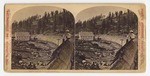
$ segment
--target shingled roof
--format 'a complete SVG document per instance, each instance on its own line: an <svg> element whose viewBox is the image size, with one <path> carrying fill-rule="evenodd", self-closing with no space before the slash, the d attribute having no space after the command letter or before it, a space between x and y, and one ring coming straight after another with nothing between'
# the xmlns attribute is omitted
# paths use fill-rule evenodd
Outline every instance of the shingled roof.
<svg viewBox="0 0 150 76"><path fill-rule="evenodd" d="M84 36L94 36L93 32L79 32L79 35Z"/></svg>

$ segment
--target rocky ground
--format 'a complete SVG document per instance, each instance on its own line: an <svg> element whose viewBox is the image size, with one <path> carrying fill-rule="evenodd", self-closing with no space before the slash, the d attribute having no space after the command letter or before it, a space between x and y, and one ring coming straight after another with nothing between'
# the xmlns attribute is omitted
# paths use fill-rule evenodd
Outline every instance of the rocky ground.
<svg viewBox="0 0 150 76"><path fill-rule="evenodd" d="M113 61L113 60L115 57L116 52L121 48L121 45L115 42L105 40L93 41L83 41L80 40L76 41L76 48L75 63L76 63L75 66L76 69L84 69L88 70L95 69L95 70L102 69L110 69L111 64Z"/></svg>
<svg viewBox="0 0 150 76"><path fill-rule="evenodd" d="M47 65L50 59L51 55L53 52L53 51L59 46L55 44L55 43L43 41L42 40L39 40L35 41L28 41L24 42L18 41L13 41L12 48L12 69L45 69L49 67Z"/></svg>

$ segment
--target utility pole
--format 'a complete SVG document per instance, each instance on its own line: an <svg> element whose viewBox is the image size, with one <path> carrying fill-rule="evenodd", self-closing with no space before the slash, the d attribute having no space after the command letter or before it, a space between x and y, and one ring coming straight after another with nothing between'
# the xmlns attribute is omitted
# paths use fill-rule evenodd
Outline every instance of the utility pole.
<svg viewBox="0 0 150 76"><path fill-rule="evenodd" d="M122 47L123 45L123 39L120 39L121 43Z"/></svg>
<svg viewBox="0 0 150 76"><path fill-rule="evenodd" d="M56 39L58 40L58 46L59 44L60 39Z"/></svg>

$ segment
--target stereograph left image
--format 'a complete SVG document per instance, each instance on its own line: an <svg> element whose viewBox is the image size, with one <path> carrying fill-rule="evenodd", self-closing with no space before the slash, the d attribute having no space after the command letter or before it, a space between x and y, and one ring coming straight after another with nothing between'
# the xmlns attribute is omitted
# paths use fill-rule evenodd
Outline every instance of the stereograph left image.
<svg viewBox="0 0 150 76"><path fill-rule="evenodd" d="M70 61L72 57L73 51L74 48L72 43L73 41L74 25L74 18L72 14L68 11L66 9L62 9L62 8L48 6L48 7L37 6L34 7L30 7L17 11L13 17L12 30L12 52L11 68L14 69L57 69L61 68L66 69L70 67L71 66L71 62ZM61 63L61 64L58 63L62 62Z"/></svg>
<svg viewBox="0 0 150 76"><path fill-rule="evenodd" d="M123 72L130 72L130 70L135 71L143 71L145 64L145 51L143 47L144 43L141 39L145 39L145 24L145 9L144 5L139 4L135 4L133 8L128 8L132 5L128 4L121 5L119 4L75 4L66 5L68 4L37 4L39 5L33 4L28 4L24 5L18 4L6 4L5 7L5 70L8 71L16 71L14 72L21 71L21 72L28 71L55 71L80 72L87 72L85 71L97 72L102 71L107 72L117 72L117 70Z"/></svg>

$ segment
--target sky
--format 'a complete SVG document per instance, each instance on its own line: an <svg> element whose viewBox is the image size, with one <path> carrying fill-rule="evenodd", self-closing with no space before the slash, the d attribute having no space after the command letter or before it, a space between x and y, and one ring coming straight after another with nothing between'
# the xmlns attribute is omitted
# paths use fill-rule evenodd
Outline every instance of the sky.
<svg viewBox="0 0 150 76"><path fill-rule="evenodd" d="M102 15L100 14L108 16L107 15L110 13L108 12L113 12L122 10L123 11L127 11L127 9L119 7L109 6L96 6L98 7L93 7L85 9L81 11L76 15L75 20L77 21L75 21L76 23L79 19L80 20L82 21L87 20L95 16ZM56 7L50 6L34 6L30 7L24 8L16 12L13 16L12 22L13 21L18 21L26 19L31 16L38 14L39 15L44 15L45 12L49 12L57 10L60 11L62 11L63 8Z"/></svg>
<svg viewBox="0 0 150 76"><path fill-rule="evenodd" d="M88 8L78 13L76 17L76 23L78 20L82 21L87 20L95 16L102 15L100 14L105 15L107 16L109 13L110 12L121 11L121 10L126 12L127 10L127 9L119 7L109 6L96 6L98 7L94 7Z"/></svg>
<svg viewBox="0 0 150 76"><path fill-rule="evenodd" d="M31 16L38 14L39 15L44 15L45 12L49 12L57 10L60 11L62 11L62 8L55 7L49 6L34 6L30 7L24 8L16 12L13 16L12 22L13 21L18 21L26 19Z"/></svg>

